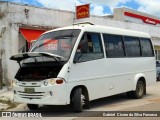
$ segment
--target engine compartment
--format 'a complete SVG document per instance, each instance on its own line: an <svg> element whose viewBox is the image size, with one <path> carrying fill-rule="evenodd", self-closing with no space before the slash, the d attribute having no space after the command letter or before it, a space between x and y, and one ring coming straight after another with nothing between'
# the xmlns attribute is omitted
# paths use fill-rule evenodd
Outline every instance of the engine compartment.
<svg viewBox="0 0 160 120"><path fill-rule="evenodd" d="M48 65L47 63L47 65L37 64L32 65L30 64L26 64L22 66L18 71L15 77L17 80L22 81L38 81L51 78L56 78L58 74L63 66L62 64L55 64L57 65L52 64Z"/></svg>

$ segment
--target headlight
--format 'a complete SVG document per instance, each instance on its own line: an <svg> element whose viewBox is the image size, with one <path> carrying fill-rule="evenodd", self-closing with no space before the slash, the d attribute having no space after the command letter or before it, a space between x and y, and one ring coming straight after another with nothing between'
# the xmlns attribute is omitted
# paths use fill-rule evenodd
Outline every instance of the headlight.
<svg viewBox="0 0 160 120"><path fill-rule="evenodd" d="M50 79L48 80L50 84L53 84L51 85L55 84L55 79Z"/></svg>
<svg viewBox="0 0 160 120"><path fill-rule="evenodd" d="M46 87L49 83L51 85L58 84L63 84L64 80L65 79L59 78L52 78L48 79L44 81L43 82Z"/></svg>

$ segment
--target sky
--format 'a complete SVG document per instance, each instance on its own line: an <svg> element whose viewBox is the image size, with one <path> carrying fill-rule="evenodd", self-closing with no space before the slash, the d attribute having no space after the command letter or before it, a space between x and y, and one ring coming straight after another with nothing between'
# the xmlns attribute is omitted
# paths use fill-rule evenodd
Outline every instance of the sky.
<svg viewBox="0 0 160 120"><path fill-rule="evenodd" d="M160 17L160 0L0 0L1 1L7 1L14 2L22 4L27 4L35 6L42 7L58 9L64 10L75 11L75 6L78 5L86 4L90 3L90 8L92 16L93 15L103 16L111 14L113 14L113 10L114 8L125 7L135 10L147 13L155 16Z"/></svg>

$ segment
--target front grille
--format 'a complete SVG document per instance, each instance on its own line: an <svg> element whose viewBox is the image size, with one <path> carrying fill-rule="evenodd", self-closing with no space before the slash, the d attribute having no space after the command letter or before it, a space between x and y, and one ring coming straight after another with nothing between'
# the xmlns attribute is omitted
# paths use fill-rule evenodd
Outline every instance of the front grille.
<svg viewBox="0 0 160 120"><path fill-rule="evenodd" d="M46 93L45 95L45 92L38 92L28 93L20 91L17 91L17 93L21 98L34 99L43 99L41 98L45 97Z"/></svg>
<svg viewBox="0 0 160 120"><path fill-rule="evenodd" d="M32 93L28 93L30 94L41 94L46 92L34 92ZM29 94L25 92L19 91L16 92L22 93Z"/></svg>
<svg viewBox="0 0 160 120"><path fill-rule="evenodd" d="M31 97L22 97L20 98L32 99L42 99L39 97L33 97L35 98Z"/></svg>
<svg viewBox="0 0 160 120"><path fill-rule="evenodd" d="M36 96L34 95L25 95L26 96ZM25 94L20 94L18 95L25 96L23 95ZM37 96L44 96L42 95L36 95Z"/></svg>
<svg viewBox="0 0 160 120"><path fill-rule="evenodd" d="M33 86L23 85L24 84L18 86L25 87L40 87L42 85L31 85Z"/></svg>

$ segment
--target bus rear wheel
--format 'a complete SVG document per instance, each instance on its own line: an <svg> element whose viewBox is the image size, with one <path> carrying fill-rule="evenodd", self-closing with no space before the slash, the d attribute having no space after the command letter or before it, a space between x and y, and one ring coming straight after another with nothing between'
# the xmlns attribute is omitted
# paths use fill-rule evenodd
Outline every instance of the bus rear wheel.
<svg viewBox="0 0 160 120"><path fill-rule="evenodd" d="M145 85L143 81L138 81L136 86L136 90L135 91L131 91L127 92L127 96L130 98L134 98L138 99L142 98L145 93Z"/></svg>
<svg viewBox="0 0 160 120"><path fill-rule="evenodd" d="M37 110L38 109L38 105L36 104L27 104L27 107L31 110Z"/></svg>

